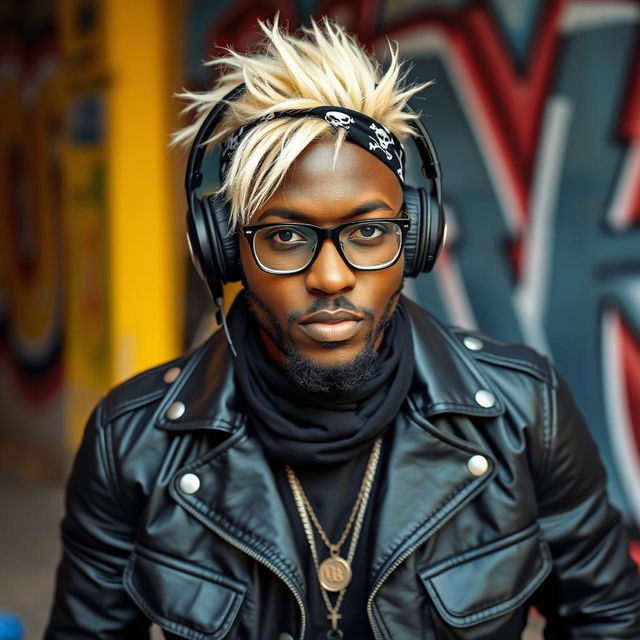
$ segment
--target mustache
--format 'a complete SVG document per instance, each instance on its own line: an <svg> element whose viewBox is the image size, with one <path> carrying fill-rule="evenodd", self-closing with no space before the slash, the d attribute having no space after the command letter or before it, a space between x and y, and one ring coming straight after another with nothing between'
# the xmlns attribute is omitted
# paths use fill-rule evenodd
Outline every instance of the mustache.
<svg viewBox="0 0 640 640"><path fill-rule="evenodd" d="M363 307L359 307L344 296L339 296L335 298L317 298L305 311L292 311L287 316L288 322L295 322L302 317L319 311L326 310L335 311L342 310L356 312L365 315L368 319L373 320L375 316L374 310Z"/></svg>

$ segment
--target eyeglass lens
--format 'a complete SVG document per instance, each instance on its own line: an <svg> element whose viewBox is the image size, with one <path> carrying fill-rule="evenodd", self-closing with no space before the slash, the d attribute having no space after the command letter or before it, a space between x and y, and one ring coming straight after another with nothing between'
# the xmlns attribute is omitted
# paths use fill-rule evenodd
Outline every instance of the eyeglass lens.
<svg viewBox="0 0 640 640"><path fill-rule="evenodd" d="M313 228L290 223L259 229L254 236L254 248L257 259L264 268L274 272L290 272L304 269L313 259L318 241L318 235ZM365 269L383 268L394 262L402 249L402 231L398 224L387 221L368 221L363 223L354 223L343 228L339 234L339 241L346 259L352 267Z"/></svg>

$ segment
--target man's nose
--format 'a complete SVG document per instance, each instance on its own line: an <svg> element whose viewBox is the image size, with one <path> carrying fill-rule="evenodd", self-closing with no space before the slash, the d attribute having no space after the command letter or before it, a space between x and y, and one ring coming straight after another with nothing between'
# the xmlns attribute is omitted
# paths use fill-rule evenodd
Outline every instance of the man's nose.
<svg viewBox="0 0 640 640"><path fill-rule="evenodd" d="M333 295L350 290L355 286L356 278L354 271L343 259L331 239L326 239L317 258L305 273L305 284L308 291L315 294L326 295Z"/></svg>

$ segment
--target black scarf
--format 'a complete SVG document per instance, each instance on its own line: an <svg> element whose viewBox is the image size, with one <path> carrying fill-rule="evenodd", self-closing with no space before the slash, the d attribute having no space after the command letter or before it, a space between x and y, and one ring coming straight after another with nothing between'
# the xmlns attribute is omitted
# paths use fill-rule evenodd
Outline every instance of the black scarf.
<svg viewBox="0 0 640 640"><path fill-rule="evenodd" d="M346 394L339 392L315 393L306 391L294 385L287 375L267 354L260 338L258 326L241 292L229 316L230 329L239 355L234 360L235 373L248 404L248 412L257 435L269 456L292 465L337 463L351 459L371 447L375 439L383 434L392 423L405 399L412 381L414 366L410 322L401 300L385 333L376 361L376 375L356 391Z"/></svg>

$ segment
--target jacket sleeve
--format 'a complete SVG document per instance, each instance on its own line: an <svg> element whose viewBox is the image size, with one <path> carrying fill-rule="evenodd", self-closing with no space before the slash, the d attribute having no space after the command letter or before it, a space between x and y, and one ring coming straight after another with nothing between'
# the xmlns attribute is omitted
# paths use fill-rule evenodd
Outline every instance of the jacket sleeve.
<svg viewBox="0 0 640 640"><path fill-rule="evenodd" d="M540 523L553 556L553 570L541 591L537 606L547 618L545 637L549 639L640 639L640 579L637 568L628 555L628 541L618 513L609 503L606 492L606 476L595 445L564 381L558 378L549 402L549 429L546 435L546 458L538 492Z"/></svg>
<svg viewBox="0 0 640 640"><path fill-rule="evenodd" d="M102 403L100 403L89 420L80 449L77 454L67 489L66 512L61 528L63 547L63 555L58 569L54 600L45 640L143 640L148 637L149 622L140 613L124 591L122 579L124 569L133 545L133 531L136 519L132 509L127 509L121 497L113 469L109 427L101 425Z"/></svg>

